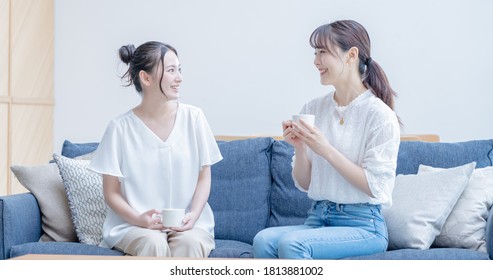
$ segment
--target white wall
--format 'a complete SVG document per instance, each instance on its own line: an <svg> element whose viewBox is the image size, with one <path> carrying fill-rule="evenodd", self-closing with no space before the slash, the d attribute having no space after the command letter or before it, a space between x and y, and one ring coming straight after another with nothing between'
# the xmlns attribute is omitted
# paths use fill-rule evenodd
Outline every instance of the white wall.
<svg viewBox="0 0 493 280"><path fill-rule="evenodd" d="M119 76L124 68L119 62L116 52L121 45L132 43L136 46L151 39L166 42L176 47L183 67L184 79L181 101L202 107L215 134L244 135L281 135L281 122L300 109L304 102L327 92L327 88L320 85L317 71L313 65L313 52L308 43L309 34L319 25L339 19L354 19L366 26L372 41L372 57L383 67L399 96L396 100L396 110L405 125L402 133L437 133L446 142L493 138L493 15L493 1L483 0L422 0L402 1L382 0L378 1L356 0L336 1L318 0L256 0L240 1L218 0L196 1L140 0L55 0L55 147L61 148L63 140L68 139L74 142L99 141L109 120L138 104L141 99L133 88L123 88Z"/></svg>

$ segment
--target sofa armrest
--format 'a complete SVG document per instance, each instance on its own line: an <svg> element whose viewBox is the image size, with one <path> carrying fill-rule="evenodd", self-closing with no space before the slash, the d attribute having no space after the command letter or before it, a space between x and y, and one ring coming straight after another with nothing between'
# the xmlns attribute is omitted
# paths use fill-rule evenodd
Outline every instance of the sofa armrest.
<svg viewBox="0 0 493 280"><path fill-rule="evenodd" d="M487 219L486 228L486 237L485 235L486 242L487 252L489 256L490 260L493 260L493 206L491 209L490 207L489 214Z"/></svg>
<svg viewBox="0 0 493 280"><path fill-rule="evenodd" d="M12 246L32 242L37 242L40 238L42 233L41 224L41 215L37 201L31 193L22 193L24 194L19 194L4 196L0 196L0 259L6 259L10 257L10 250Z"/></svg>

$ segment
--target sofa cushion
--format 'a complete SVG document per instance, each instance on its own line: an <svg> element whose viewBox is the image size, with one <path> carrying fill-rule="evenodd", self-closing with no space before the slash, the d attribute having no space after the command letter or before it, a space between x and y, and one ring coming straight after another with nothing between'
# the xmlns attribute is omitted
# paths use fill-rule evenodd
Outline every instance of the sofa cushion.
<svg viewBox="0 0 493 280"><path fill-rule="evenodd" d="M65 188L68 200L71 215L77 236L80 242L85 244L98 245L102 240L102 230L107 210L107 206L104 200L102 182L102 176L88 169L89 160L77 160L54 154L53 157L59 169Z"/></svg>
<svg viewBox="0 0 493 280"><path fill-rule="evenodd" d="M428 250L414 249L404 249L384 252L371 255L351 257L346 259L359 260L489 260L488 254L472 250L467 249L451 248L433 248Z"/></svg>
<svg viewBox="0 0 493 280"><path fill-rule="evenodd" d="M486 221L493 202L493 166L478 169L474 170L468 183L464 191L448 217L440 233L434 241L433 246L437 247L458 248L464 248L486 252ZM418 174L437 171L443 169L420 165Z"/></svg>
<svg viewBox="0 0 493 280"><path fill-rule="evenodd" d="M392 196L393 203L391 207L382 211L388 228L389 242L388 246L390 250L410 248L417 249L428 249L440 232L448 216L465 188L474 169L475 162L458 167L442 170L431 173L427 173L407 175L397 175L395 182L395 186Z"/></svg>
<svg viewBox="0 0 493 280"><path fill-rule="evenodd" d="M61 155L69 158L73 158L84 155L94 152L97 148L99 144L98 142L78 143L74 143L68 140L65 140L62 146Z"/></svg>
<svg viewBox="0 0 493 280"><path fill-rule="evenodd" d="M40 241L78 241L70 214L67 198L63 183L57 165L53 163L31 166L11 166L12 171L21 184L35 196L41 212L43 234L42 235Z"/></svg>
<svg viewBox="0 0 493 280"><path fill-rule="evenodd" d="M275 226L296 225L303 224L308 214L312 201L308 198L307 193L301 191L295 187L292 176L292 158L294 154L294 149L290 144L284 141L275 141L272 147L271 171L273 183L270 196L271 206L271 215L269 221L269 227Z"/></svg>
<svg viewBox="0 0 493 280"><path fill-rule="evenodd" d="M72 255L113 255L117 256L119 255L123 255L123 253L118 251L93 245L84 244L76 242L32 242L30 243L25 243L20 245L12 246L10 253L11 258L17 257L28 254L49 254Z"/></svg>
<svg viewBox="0 0 493 280"><path fill-rule="evenodd" d="M215 239L215 249L210 253L209 257L212 258L253 258L253 245L242 242L233 240L227 240Z"/></svg>
<svg viewBox="0 0 493 280"><path fill-rule="evenodd" d="M396 174L416 174L420 164L442 168L448 168L463 165L472 162L476 162L476 168L480 168L492 165L493 159L493 139L487 140L477 140L462 142L451 143L437 142L405 141L401 142L398 155L397 167Z"/></svg>
<svg viewBox="0 0 493 280"><path fill-rule="evenodd" d="M209 203L214 213L215 223L215 235L216 239L236 240L251 244L256 233L267 226L269 215L269 194L272 181L269 167L271 146L273 142L273 138L254 138L243 140L239 140L217 143L224 159L211 167L212 179Z"/></svg>

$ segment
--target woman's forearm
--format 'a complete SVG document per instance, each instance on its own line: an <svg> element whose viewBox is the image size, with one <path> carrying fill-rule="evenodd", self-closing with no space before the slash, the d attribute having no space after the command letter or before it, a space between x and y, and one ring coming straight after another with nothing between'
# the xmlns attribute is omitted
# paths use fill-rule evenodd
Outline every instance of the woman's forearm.
<svg viewBox="0 0 493 280"><path fill-rule="evenodd" d="M292 172L293 177L299 185L301 187L307 191L311 182L311 164L307 157L306 148L304 147L299 149L296 149L294 166Z"/></svg>

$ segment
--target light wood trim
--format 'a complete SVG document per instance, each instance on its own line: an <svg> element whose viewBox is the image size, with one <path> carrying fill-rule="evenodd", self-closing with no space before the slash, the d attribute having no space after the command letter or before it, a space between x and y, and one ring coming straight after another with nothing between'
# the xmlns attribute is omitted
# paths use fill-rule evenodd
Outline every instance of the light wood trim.
<svg viewBox="0 0 493 280"><path fill-rule="evenodd" d="M54 105L54 99L52 98L45 98L25 97L18 97L14 96L10 99L12 99L12 104L21 105Z"/></svg>
<svg viewBox="0 0 493 280"><path fill-rule="evenodd" d="M138 256L120 255L122 256L108 255L73 255L51 254L28 254L9 259L6 261L13 260L194 260L199 261L205 259L201 258L195 259L196 258L169 257L158 257ZM213 262L228 260L234 260L234 258L211 258L207 259Z"/></svg>
<svg viewBox="0 0 493 280"><path fill-rule="evenodd" d="M407 134L405 135L401 135L401 141L414 141L433 142L440 142L440 139L438 135L434 134Z"/></svg>
<svg viewBox="0 0 493 280"><path fill-rule="evenodd" d="M0 103L11 103L11 99L10 96L0 96Z"/></svg>
<svg viewBox="0 0 493 280"><path fill-rule="evenodd" d="M439 142L440 140L438 135L434 134L409 134L407 135L401 135L401 141L414 141L435 142ZM276 140L283 140L283 136L276 136L268 135L264 136L260 135L256 136L242 136L222 135L216 135L215 138L218 141L226 141L241 140L260 137L270 137Z"/></svg>
<svg viewBox="0 0 493 280"><path fill-rule="evenodd" d="M264 135L250 136L239 136L221 135L216 135L215 137L216 141L224 141L243 140L253 138L266 137L270 137L275 139L276 140L281 140L284 138L281 136Z"/></svg>

